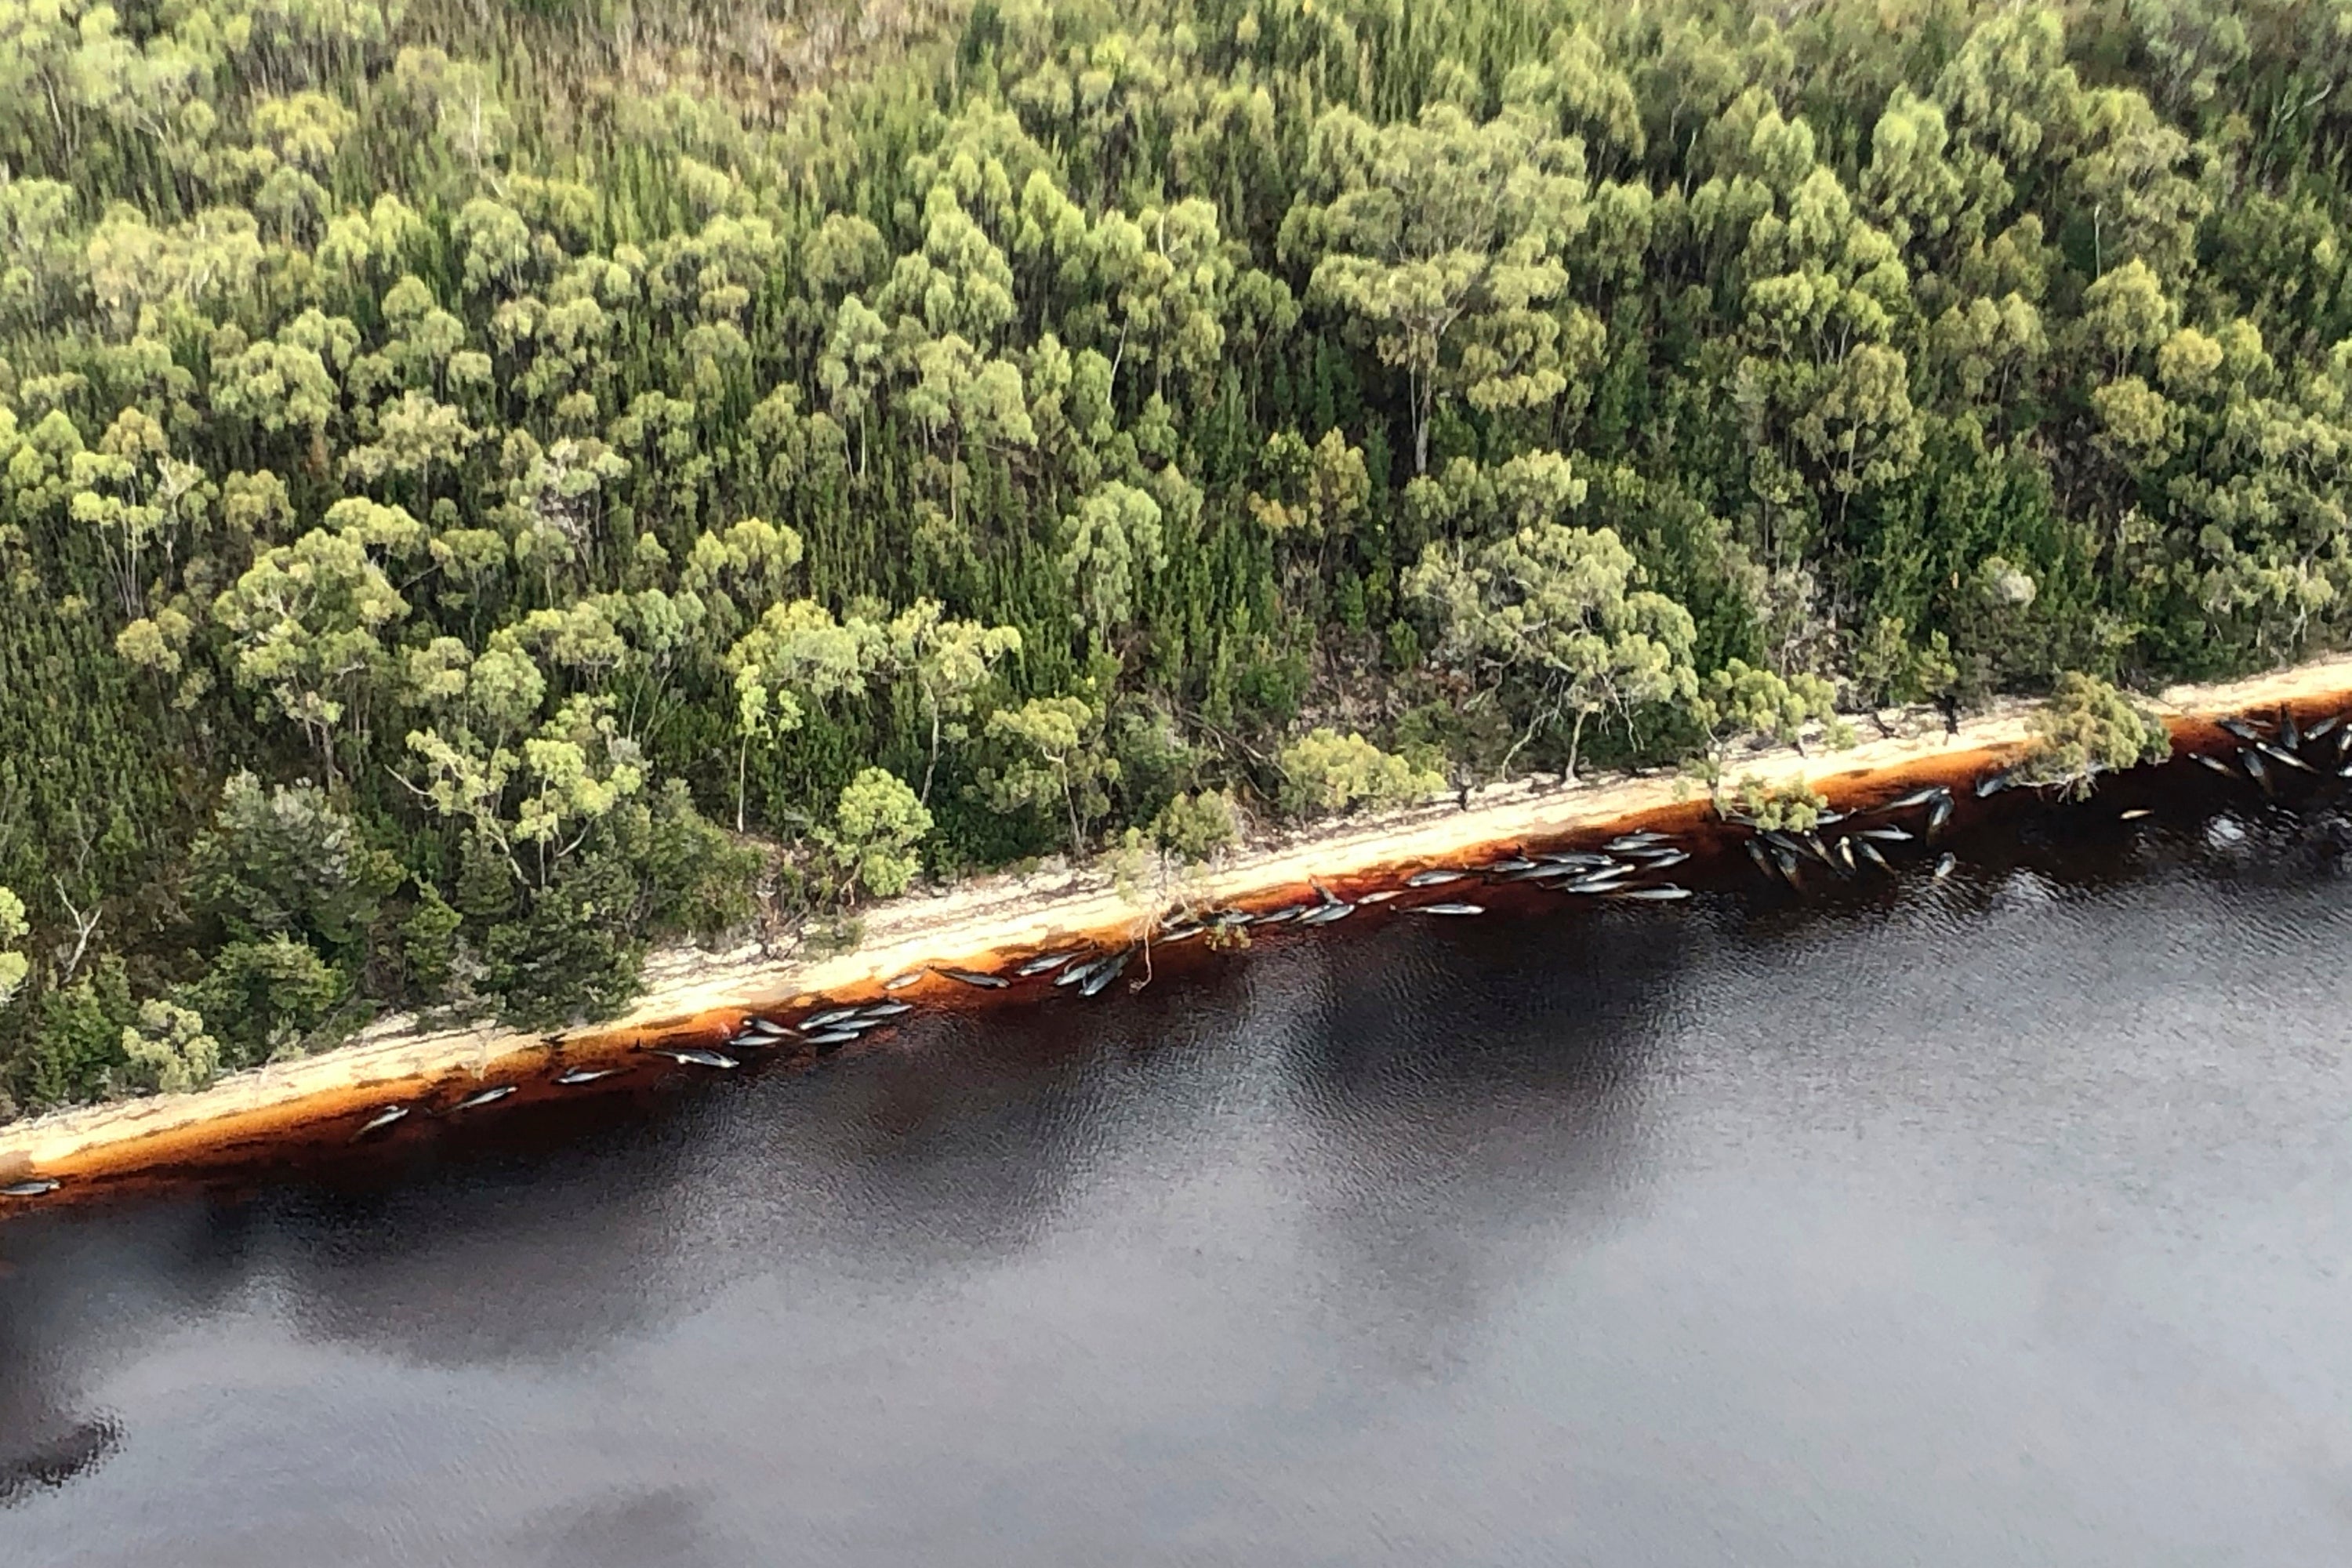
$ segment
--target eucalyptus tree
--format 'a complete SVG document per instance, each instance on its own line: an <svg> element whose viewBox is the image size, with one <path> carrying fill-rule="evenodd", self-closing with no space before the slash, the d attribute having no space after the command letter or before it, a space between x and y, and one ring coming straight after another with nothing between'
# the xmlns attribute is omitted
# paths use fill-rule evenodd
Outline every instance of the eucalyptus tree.
<svg viewBox="0 0 2352 1568"><path fill-rule="evenodd" d="M1088 826L1110 808L1108 787L1120 777L1120 763L1102 747L1103 711L1098 705L1078 696L1032 699L1018 708L1000 708L987 720L986 733L1003 756L999 763L981 769L979 789L983 798L998 811L1034 808L1051 814L1057 805L1066 819L1072 858L1085 858Z"/></svg>
<svg viewBox="0 0 2352 1568"><path fill-rule="evenodd" d="M1282 777L1280 796L1286 809L1300 820L1339 814L1359 807L1379 808L1410 804L1442 790L1445 780L1435 771L1417 766L1405 757L1386 752L1357 732L1344 733L1321 726L1285 746L1276 759Z"/></svg>
<svg viewBox="0 0 2352 1568"><path fill-rule="evenodd" d="M1628 716L1643 704L1693 700L1698 690L1692 662L1696 628L1689 613L1669 597L1640 587L1638 563L1612 529L1589 530L1550 521L1528 527L1470 552L1444 542L1433 543L1406 578L1406 592L1427 605L1442 627L1439 658L1524 692L1531 717L1512 755L1538 733L1566 722L1568 748L1562 776L1572 781L1584 729L1595 714Z"/></svg>
<svg viewBox="0 0 2352 1568"><path fill-rule="evenodd" d="M967 721L1001 662L1022 649L1021 633L1014 626L989 626L980 622L949 617L939 601L922 597L892 619L887 629L888 661L919 690L929 730L929 753L917 799L927 805L944 741L959 743L970 738Z"/></svg>
<svg viewBox="0 0 2352 1568"><path fill-rule="evenodd" d="M857 614L842 620L813 600L803 599L772 605L755 625L737 640L725 656L735 695L734 727L738 741L736 808L738 831L744 830L746 778L750 753L754 745L772 745L802 724L805 704L819 703L864 689L882 664L890 646L887 626Z"/></svg>
<svg viewBox="0 0 2352 1568"><path fill-rule="evenodd" d="M1149 490L1112 479L1087 494L1063 521L1062 573L1079 608L1082 623L1107 644L1132 625L1138 594L1145 579L1163 569L1168 560L1160 504Z"/></svg>
<svg viewBox="0 0 2352 1568"><path fill-rule="evenodd" d="M263 690L277 711L301 729L331 784L340 778L339 748L359 754L366 743L370 696L394 666L386 635L410 614L410 604L394 584L387 566L422 552L425 532L404 510L352 498L331 507L321 526L265 552L213 603L212 619L230 639L232 670L240 684ZM349 736L349 747L338 748L339 731Z"/></svg>
<svg viewBox="0 0 2352 1568"><path fill-rule="evenodd" d="M1485 411L1541 406L1567 390L1551 306L1568 287L1560 252L1585 226L1589 193L1580 142L1522 107L1481 122L1451 103L1433 103L1413 119L1376 126L1348 109L1329 109L1316 124L1307 168L1319 199L1302 198L1283 220L1283 248L1314 265L1309 298L1362 322L1381 361L1404 374L1416 475L1427 471L1430 424L1440 395L1460 396Z"/></svg>

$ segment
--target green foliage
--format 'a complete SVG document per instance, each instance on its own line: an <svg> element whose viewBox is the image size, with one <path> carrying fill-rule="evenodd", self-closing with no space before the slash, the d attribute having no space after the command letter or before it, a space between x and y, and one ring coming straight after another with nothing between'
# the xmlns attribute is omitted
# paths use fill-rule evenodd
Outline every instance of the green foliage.
<svg viewBox="0 0 2352 1568"><path fill-rule="evenodd" d="M714 941L743 927L751 916L751 881L766 858L757 848L732 840L698 809L684 781L671 779L647 800L634 803L607 820L605 830L621 847L639 880L638 924L650 931Z"/></svg>
<svg viewBox="0 0 2352 1568"><path fill-rule="evenodd" d="M2076 798L2088 795L2096 774L2163 760L2171 754L2171 739L2163 722L2110 683L2077 671L2062 674L2052 695L2036 712L2033 722L2035 739L2023 765L2023 776L2034 783L2056 786Z"/></svg>
<svg viewBox="0 0 2352 1568"><path fill-rule="evenodd" d="M1780 744L1797 744L1808 724L1822 724L1832 747L1852 744L1852 730L1836 713L1834 687L1823 678L1801 673L1787 678L1734 658L1707 677L1693 710L1700 726L1716 736L1718 752L1724 740L1741 735L1759 735Z"/></svg>
<svg viewBox="0 0 2352 1568"><path fill-rule="evenodd" d="M430 882L419 886L415 905L399 928L400 953L404 979L411 995L430 1002L446 995L458 955L458 939L465 919Z"/></svg>
<svg viewBox="0 0 2352 1568"><path fill-rule="evenodd" d="M1316 123L1310 140L1309 193L1331 192L1327 202L1301 199L1284 218L1284 248L1322 258L1314 267L1308 300L1335 306L1363 322L1381 361L1408 378L1415 473L1426 471L1431 419L1440 393L1460 397L1483 413L1542 406L1566 391L1565 357L1598 331L1588 317L1545 309L1568 290L1559 248L1587 220L1582 148L1548 116L1517 105L1481 123L1451 102L1433 102L1412 120L1375 126L1349 108L1333 108Z"/></svg>
<svg viewBox="0 0 2352 1568"><path fill-rule="evenodd" d="M1130 627L1142 580L1166 566L1160 507L1148 491L1114 480L1084 499L1066 522L1062 568L1085 625L1108 640Z"/></svg>
<svg viewBox="0 0 2352 1568"><path fill-rule="evenodd" d="M282 933L257 940L232 941L219 949L185 995L218 1039L220 1064L234 1068L285 1056L299 1056L320 1042L317 1034L348 999L351 980L310 947Z"/></svg>
<svg viewBox="0 0 2352 1568"><path fill-rule="evenodd" d="M868 767L842 790L833 828L819 830L818 838L835 866L843 898L853 900L860 889L880 899L893 897L906 890L921 866L917 847L932 829L933 820L912 789L885 769Z"/></svg>
<svg viewBox="0 0 2352 1568"><path fill-rule="evenodd" d="M1238 841L1239 833L1231 796L1221 792L1203 791L1176 795L1153 819L1150 836L1160 849L1186 866L1202 864Z"/></svg>
<svg viewBox="0 0 2352 1568"><path fill-rule="evenodd" d="M1821 813L1828 808L1828 799L1802 781L1773 787L1758 775L1745 775L1738 782L1733 797L1732 813L1763 829L1808 833L1818 826Z"/></svg>
<svg viewBox="0 0 2352 1568"><path fill-rule="evenodd" d="M281 934L308 942L331 956L354 957L362 947L385 900L404 879L397 858L362 843L356 822L309 781L266 789L251 773L239 773L226 781L213 826L195 839L190 857L190 889L200 908L233 940L247 941Z"/></svg>
<svg viewBox="0 0 2352 1568"><path fill-rule="evenodd" d="M937 600L925 598L917 600L891 622L888 631L889 659L919 690L929 731L929 746L919 798L927 804L943 742L960 743L969 739L968 718L1001 663L1022 649L1019 628L949 618Z"/></svg>
<svg viewBox="0 0 2352 1568"><path fill-rule="evenodd" d="M135 1021L136 1012L125 968L120 958L109 953L88 973L41 995L36 1017L9 1068L9 1091L21 1106L36 1110L103 1099L127 1084L121 1033Z"/></svg>
<svg viewBox="0 0 2352 1568"><path fill-rule="evenodd" d="M27 934L29 928L25 918L25 905L13 890L0 886L0 944L11 944L11 947L0 947L0 1007L6 1007L22 985L29 970L28 961L23 953L10 950L14 943Z"/></svg>
<svg viewBox="0 0 2352 1568"><path fill-rule="evenodd" d="M646 950L645 939L630 922L637 890L625 865L614 855L596 850L567 863L548 885L532 890L518 918L490 926L485 938L485 988L496 997L502 1018L522 1027L542 1027L609 1017L624 1009L635 994Z"/></svg>
<svg viewBox="0 0 2352 1568"><path fill-rule="evenodd" d="M205 1020L197 1012L152 998L140 1005L137 1026L123 1029L121 1043L131 1079L163 1093L184 1093L207 1086L218 1073L221 1056L219 1044L205 1033Z"/></svg>
<svg viewBox="0 0 2352 1568"><path fill-rule="evenodd" d="M992 805L1000 811L1062 809L1066 817L1071 854L1084 856L1088 826L1109 808L1108 786L1119 778L1119 763L1100 750L1101 709L1079 697L1034 699L1018 709L1002 709L991 716L987 732L1005 758L1000 765L982 769L980 788Z"/></svg>
<svg viewBox="0 0 2352 1568"><path fill-rule="evenodd" d="M1358 733L1340 734L1330 728L1318 728L1284 747L1277 759L1283 780L1280 798L1285 810L1299 819L1334 815L1360 807L1379 808L1409 804L1444 787L1441 774L1415 767L1404 758L1385 752Z"/></svg>
<svg viewBox="0 0 2352 1568"><path fill-rule="evenodd" d="M1409 595L1429 603L1446 634L1442 657L1518 688L1532 716L1529 733L1570 721L1565 774L1572 779L1583 728L1592 715L1608 710L1623 716L1643 705L1696 699L1697 683L1691 663L1696 631L1687 610L1662 595L1636 588L1638 563L1615 533L1540 522L1468 553L1443 543L1433 544L1405 581Z"/></svg>

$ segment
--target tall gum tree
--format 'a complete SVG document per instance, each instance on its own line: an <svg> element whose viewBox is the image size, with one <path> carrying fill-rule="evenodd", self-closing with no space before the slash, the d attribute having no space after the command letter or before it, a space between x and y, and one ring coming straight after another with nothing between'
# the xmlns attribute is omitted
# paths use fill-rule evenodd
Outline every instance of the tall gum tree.
<svg viewBox="0 0 2352 1568"><path fill-rule="evenodd" d="M1317 123L1311 142L1308 181L1322 199L1301 198L1284 219L1280 243L1286 255L1314 262L1308 300L1352 317L1369 329L1380 359L1406 376L1415 475L1427 471L1429 426L1440 395L1459 395L1486 409L1540 406L1567 389L1558 350L1559 321L1545 309L1568 288L1560 251L1586 225L1588 188L1581 144L1531 109L1515 107L1482 122L1452 103L1434 103L1414 120L1376 126L1348 109L1330 109ZM1465 358L1465 344L1475 340L1486 351Z"/></svg>
<svg viewBox="0 0 2352 1568"><path fill-rule="evenodd" d="M1696 630L1688 612L1670 598L1637 586L1640 568L1612 529L1590 530L1544 521L1472 551L1446 542L1433 542L1405 580L1407 593L1429 605L1444 630L1437 657L1524 691L1532 717L1513 754L1538 733L1568 722L1568 755L1562 776L1573 782L1582 733L1592 716L1606 712L1623 717L1643 704L1696 699L1698 686L1692 660Z"/></svg>

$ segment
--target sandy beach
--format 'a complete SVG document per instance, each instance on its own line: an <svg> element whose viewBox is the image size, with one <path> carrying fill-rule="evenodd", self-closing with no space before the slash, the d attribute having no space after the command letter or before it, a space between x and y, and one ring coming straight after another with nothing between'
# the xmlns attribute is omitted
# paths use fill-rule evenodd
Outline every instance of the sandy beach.
<svg viewBox="0 0 2352 1568"><path fill-rule="evenodd" d="M1594 779L1563 790L1547 780L1520 781L1405 812L1324 825L1311 833L1252 846L1174 887L1122 891L1097 871L982 878L942 891L919 892L865 911L863 942L855 952L817 961L775 961L756 951L667 950L647 963L645 994L625 1017L551 1036L490 1028L426 1030L396 1016L319 1056L234 1075L196 1094L157 1096L59 1112L0 1128L0 1185L38 1179L59 1181L62 1198L78 1186L259 1157L280 1140L312 1136L340 1120L477 1085L544 1078L561 1068L622 1059L649 1042L709 1042L751 1011L876 994L886 981L936 964L988 969L1007 954L1085 938L1119 939L1139 931L1178 894L1192 906L1255 904L1297 895L1311 882L1387 880L1418 866L1465 859L1499 846L1540 843L1643 822L1696 822L1706 795L1686 776L1664 773ZM1931 710L1887 717L1888 735L1864 716L1856 746L1804 755L1788 747L1734 755L1726 772L1783 784L1804 779L1842 807L1871 802L1926 775L1946 778L2001 764L2027 743L2032 706L2018 701L1976 716L1951 734ZM2337 656L2239 682L2171 689L2157 700L2182 749L2210 748L2222 741L2212 718L2287 706L2315 711L2352 694L2352 656ZM898 992L916 1002L964 988L932 974Z"/></svg>

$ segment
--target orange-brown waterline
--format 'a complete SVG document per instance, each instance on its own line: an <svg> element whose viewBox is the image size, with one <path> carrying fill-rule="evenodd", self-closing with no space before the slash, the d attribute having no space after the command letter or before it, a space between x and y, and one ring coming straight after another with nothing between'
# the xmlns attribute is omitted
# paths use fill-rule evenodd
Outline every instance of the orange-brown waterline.
<svg viewBox="0 0 2352 1568"><path fill-rule="evenodd" d="M389 1150L457 1128L498 1125L533 1107L593 1100L625 1110L656 1087L688 1075L732 1076L675 1060L662 1051L719 1049L754 1016L790 1022L822 1008L903 999L921 1012L968 1011L1034 1001L1054 992L1051 974L1016 981L1001 990L974 988L940 972L956 968L1008 978L1023 961L1050 949L1139 950L1115 991L1168 981L1257 941L1326 940L1335 933L1280 926L1249 936L1162 945L1149 940L1153 921L1134 911L1115 922L1048 927L1016 943L931 956L910 984L876 971L853 984L760 995L671 1017L540 1037L502 1037L422 1069L351 1077L330 1087L277 1097L247 1091L218 1115L186 1114L204 1096L150 1100L103 1109L103 1131L46 1160L27 1152L26 1123L0 1131L0 1187L57 1182L54 1191L0 1200L0 1215L189 1183L248 1185L317 1168L324 1158L380 1147ZM1372 858L1218 891L1213 906L1258 914L1295 903L1388 895L1356 914L1375 919L1467 898L1496 915L1560 906L1560 896L1527 884L1482 879L1408 890L1405 879L1433 866L1472 868L1507 854L1595 847L1618 835L1644 830L1669 834L1693 856L1670 879L1706 892L1754 886L1754 874L1739 847L1748 830L1723 822L1703 796L1563 823L1557 813L1532 812L1523 831L1448 842L1444 853ZM2002 809L2005 797L1979 798L1971 784L2018 762L2024 743L2014 724L1996 741L1969 745L1966 732L1950 746L1889 763L1856 767L1802 776L1839 811L1857 816L1927 785L1948 787L1955 809L1945 837L1960 838ZM2266 692L2259 682L2219 690L2241 700L2167 718L2175 743L2174 765L2108 777L2099 795L2111 809L2119 788L2138 802L2177 791L2194 754L2233 756L2241 742L2214 721L2239 712L2270 721L2288 712L2305 725L2352 704L2352 664L2338 666L2342 684L2315 691L2309 679ZM744 1071L806 1070L834 1055L790 1036L767 1049L735 1051ZM839 1048L844 1055L887 1047L887 1026ZM555 1082L563 1073L610 1069L610 1075L576 1088ZM405 1114L372 1133L360 1131L395 1108ZM471 1108L465 1101L506 1087L512 1093Z"/></svg>

